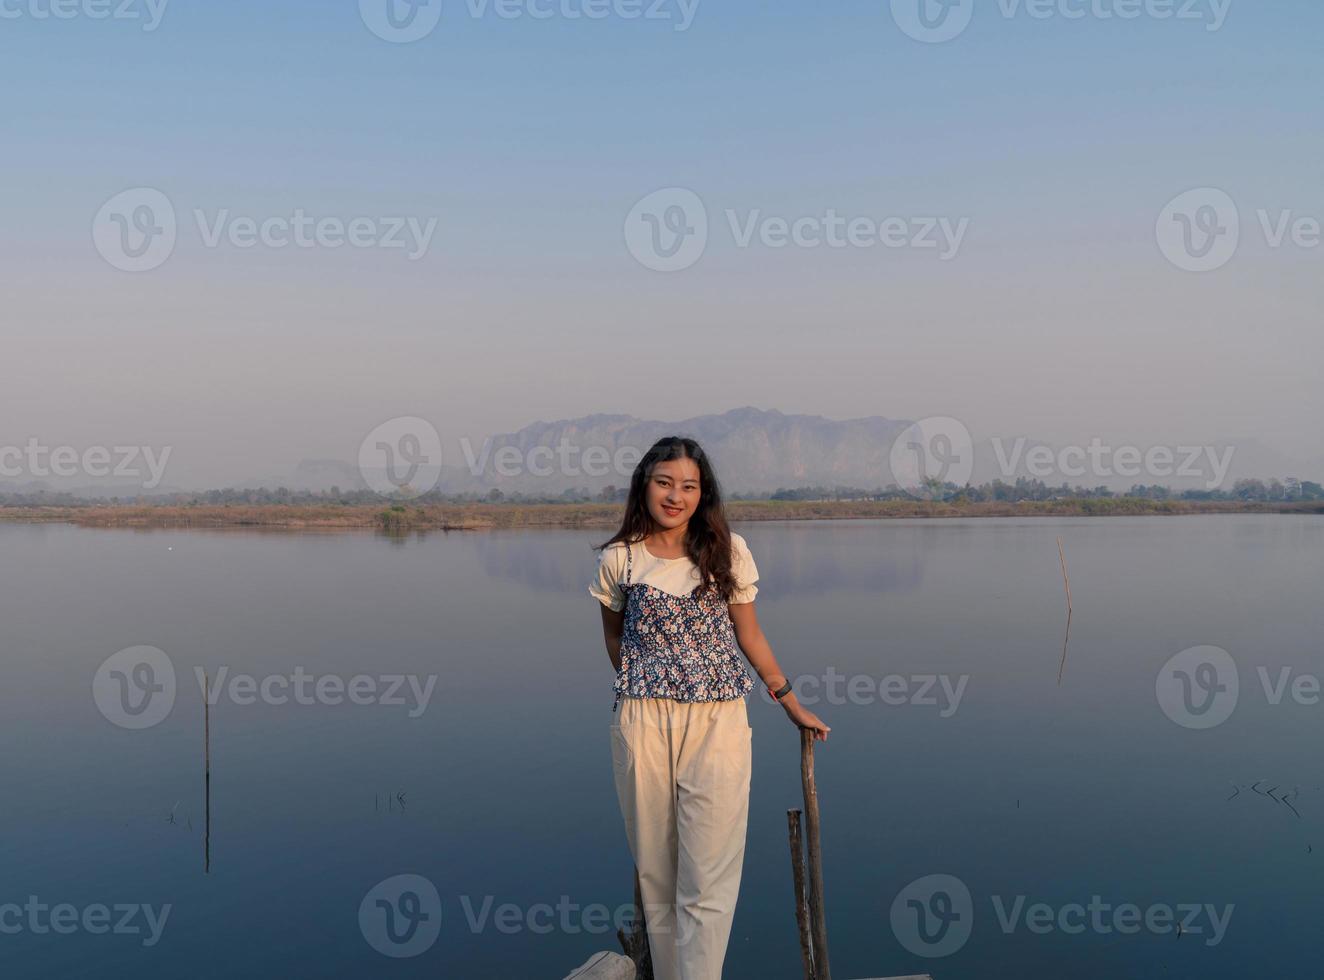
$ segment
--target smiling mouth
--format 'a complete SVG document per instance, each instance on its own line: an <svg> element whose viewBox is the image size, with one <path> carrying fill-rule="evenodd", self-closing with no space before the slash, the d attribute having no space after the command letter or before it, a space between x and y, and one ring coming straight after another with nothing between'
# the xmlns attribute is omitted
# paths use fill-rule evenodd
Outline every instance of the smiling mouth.
<svg viewBox="0 0 1324 980"><path fill-rule="evenodd" d="M663 505L664 512L670 516L675 516L681 513L683 509L678 507L676 508L670 507Z"/></svg>

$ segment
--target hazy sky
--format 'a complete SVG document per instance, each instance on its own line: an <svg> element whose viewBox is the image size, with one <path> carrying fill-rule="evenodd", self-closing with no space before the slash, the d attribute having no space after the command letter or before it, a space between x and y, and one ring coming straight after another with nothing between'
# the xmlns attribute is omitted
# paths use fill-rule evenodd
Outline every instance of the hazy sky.
<svg viewBox="0 0 1324 980"><path fill-rule="evenodd" d="M5 85L1 170L4 387L0 388L0 444L173 446L171 484L199 485L287 471L302 457L354 458L363 435L392 416L425 416L451 441L599 411L673 419L745 405L838 417L955 415L978 434L1023 433L1056 442L1198 440L1256 436L1292 457L1321 457L1324 246L1310 247L1324 213L1324 4L1296 0L976 0L968 27L947 42L922 43L902 31L907 1L643 0L661 17L631 18L631 0L446 0L440 25L412 44L377 37L387 0L172 0L112 0L138 19L94 19L99 0L70 0L71 19L48 17L51 0L0 0L0 75ZM706 252L681 272L647 269L626 248L626 217L643 196L677 186L698 195L709 222ZM1164 207L1182 193L1207 186L1227 192L1240 218L1240 247L1214 271L1187 272L1164 254L1155 228L1182 229ZM121 271L100 253L92 229L118 229L101 208L128 188L163 194L176 212L177 240L165 263L147 272ZM240 246L246 220L291 219L299 210L313 220L368 218L363 235L385 234L395 217L436 224L426 248ZM760 239L762 218L813 219L802 239L823 238L829 213L860 222L860 242L885 218L903 218L906 241L938 219L963 236L933 249L862 244L775 247ZM1195 200L1194 229L1227 228L1227 210ZM121 217L130 243L142 217L133 204Z"/></svg>

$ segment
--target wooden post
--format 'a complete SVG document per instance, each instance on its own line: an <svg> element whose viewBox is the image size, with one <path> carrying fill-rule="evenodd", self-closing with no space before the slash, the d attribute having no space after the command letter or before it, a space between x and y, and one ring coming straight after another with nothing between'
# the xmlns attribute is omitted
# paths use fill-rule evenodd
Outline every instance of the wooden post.
<svg viewBox="0 0 1324 980"><path fill-rule="evenodd" d="M799 809L789 809L787 813L789 842L791 857L797 922L804 974L805 980L815 980L812 942L809 919L805 879L805 860L801 818L803 812Z"/></svg>
<svg viewBox="0 0 1324 980"><path fill-rule="evenodd" d="M820 831L820 815L813 768L813 747L814 731L807 729L801 729L801 755L802 783L805 806L809 881L808 903L813 939L814 980L831 980L826 927Z"/></svg>
<svg viewBox="0 0 1324 980"><path fill-rule="evenodd" d="M204 845L204 873L209 875L210 869L210 726L209 719L210 687L208 674L204 670L204 784L205 806Z"/></svg>

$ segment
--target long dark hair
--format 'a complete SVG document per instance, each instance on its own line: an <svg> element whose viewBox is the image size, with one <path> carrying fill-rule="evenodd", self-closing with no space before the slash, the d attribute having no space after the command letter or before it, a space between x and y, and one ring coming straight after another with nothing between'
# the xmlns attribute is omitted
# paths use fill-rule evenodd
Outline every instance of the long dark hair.
<svg viewBox="0 0 1324 980"><path fill-rule="evenodd" d="M719 484L707 456L696 441L687 437L669 436L658 440L647 452L633 471L621 528L613 537L596 548L600 550L618 542L632 544L641 541L655 530L655 524L647 508L646 486L657 463L678 459L692 459L700 471L700 498L695 512L689 521L685 541L686 554L698 569L703 589L714 588L723 599L729 601L737 586L732 568L732 547L730 530L725 516Z"/></svg>

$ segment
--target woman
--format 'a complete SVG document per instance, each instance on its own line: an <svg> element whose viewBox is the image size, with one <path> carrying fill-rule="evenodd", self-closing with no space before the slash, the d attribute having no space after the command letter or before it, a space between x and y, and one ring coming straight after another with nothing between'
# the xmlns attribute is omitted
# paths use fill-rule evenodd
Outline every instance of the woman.
<svg viewBox="0 0 1324 980"><path fill-rule="evenodd" d="M599 601L607 653L616 672L614 712L621 707L611 738L616 789L640 883L656 980L720 980L738 893L745 845L751 765L750 729L744 698L754 685L739 656L742 652L791 721L824 742L830 729L797 701L760 628L755 611L757 569L743 537L730 532L723 511L719 487L705 454L693 439L670 437L657 441L634 470L621 529L603 546L597 575L588 588Z"/></svg>

